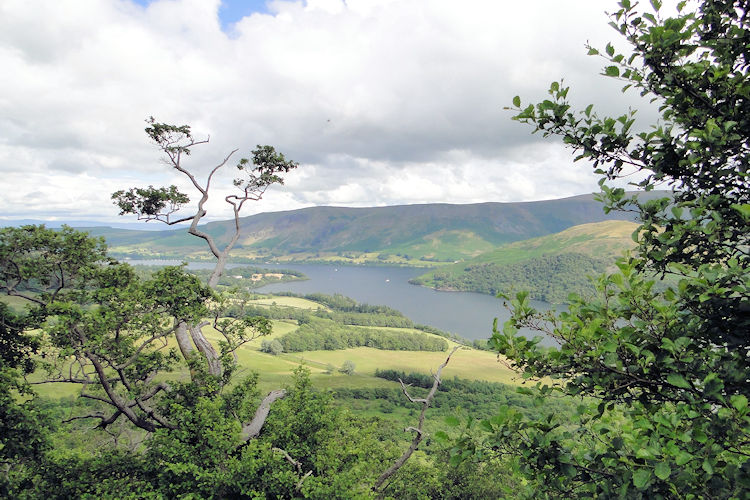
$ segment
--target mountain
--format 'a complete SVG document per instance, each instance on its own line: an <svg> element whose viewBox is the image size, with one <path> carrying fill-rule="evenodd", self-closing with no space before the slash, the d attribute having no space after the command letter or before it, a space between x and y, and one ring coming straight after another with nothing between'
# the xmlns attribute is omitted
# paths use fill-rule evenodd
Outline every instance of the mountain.
<svg viewBox="0 0 750 500"><path fill-rule="evenodd" d="M604 214L600 205L591 194L562 199L519 203L441 204L409 205L367 208L315 207L289 211L259 214L241 219L242 236L232 255L237 258L268 260L375 262L402 264L448 262L475 257L500 245L558 232L576 225L613 219L627 220L630 214L616 213ZM183 231L140 231L96 227L87 229L91 234L105 237L114 254L136 257L198 258L208 255L203 242ZM205 224L201 228L223 242L229 241L233 228L232 220Z"/></svg>
<svg viewBox="0 0 750 500"><path fill-rule="evenodd" d="M503 293L507 294L522 290L528 290L532 298L558 303L564 302L570 292L581 294L593 291L593 286L589 278L602 272L613 265L614 260L624 252L636 247L631 235L639 225L633 222L613 220L602 222L578 225L558 233L503 245L496 249L460 263L442 267L413 279L412 283L443 290L458 290L492 294Z"/></svg>

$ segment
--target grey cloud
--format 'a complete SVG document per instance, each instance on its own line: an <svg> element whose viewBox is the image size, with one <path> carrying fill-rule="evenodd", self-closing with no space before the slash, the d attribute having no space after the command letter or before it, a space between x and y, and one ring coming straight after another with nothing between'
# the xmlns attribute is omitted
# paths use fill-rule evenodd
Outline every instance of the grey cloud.
<svg viewBox="0 0 750 500"><path fill-rule="evenodd" d="M69 196L46 208L57 213L114 213L106 192L85 192L95 178L111 187L185 182L159 162L159 153L143 134L144 118L152 114L160 121L191 124L197 137L211 136L211 143L196 149L190 164L202 176L236 146L244 156L257 144L270 144L304 166L251 210L275 210L313 204L387 204L432 201L518 200L594 189L595 183L585 165L572 169L569 155L510 119L511 113L502 109L518 94L526 102L544 99L549 82L563 77L574 87L570 94L576 104L596 103L605 112L620 111L637 102L633 96L620 97L617 84L596 76L599 63L584 55L587 38L596 44L612 38L602 11L616 3L587 0L572 6L559 2L422 1L418 0L351 2L274 2L269 15L252 15L235 24L231 38L221 31L216 15L220 0L156 0L145 10L124 0L116 2L59 1L44 9L33 8L33 2L5 2L0 5L0 64L14 77L0 81L0 171L7 179L28 176L64 187ZM24 191L3 201L3 210L20 212Z"/></svg>
<svg viewBox="0 0 750 500"><path fill-rule="evenodd" d="M65 158L61 158L59 159L54 159L49 162L48 167L50 170L63 172L68 173L76 174L84 172L88 169L82 162L78 162L74 160Z"/></svg>

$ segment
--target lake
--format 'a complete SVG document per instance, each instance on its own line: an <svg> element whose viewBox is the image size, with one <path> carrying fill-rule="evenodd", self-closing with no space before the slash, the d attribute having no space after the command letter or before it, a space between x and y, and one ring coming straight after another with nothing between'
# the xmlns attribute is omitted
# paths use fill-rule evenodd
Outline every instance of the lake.
<svg viewBox="0 0 750 500"><path fill-rule="evenodd" d="M299 294L319 293L332 294L338 293L352 298L361 303L389 306L400 311L415 322L432 326L470 340L487 339L491 336L493 319L497 317L500 327L509 317L509 312L503 307L502 300L488 295L468 292L445 292L409 284L408 280L425 272L422 268L363 266L344 266L309 264L262 264L263 269L289 269L303 272L310 280L272 284L256 289L260 293L292 292ZM132 264L163 265L179 265L179 261L133 261ZM531 301L532 305L539 310L550 310L553 305L539 301ZM191 262L189 268L213 268L213 263ZM541 344L556 345L554 340L545 338ZM245 266L249 264L228 264L227 268Z"/></svg>

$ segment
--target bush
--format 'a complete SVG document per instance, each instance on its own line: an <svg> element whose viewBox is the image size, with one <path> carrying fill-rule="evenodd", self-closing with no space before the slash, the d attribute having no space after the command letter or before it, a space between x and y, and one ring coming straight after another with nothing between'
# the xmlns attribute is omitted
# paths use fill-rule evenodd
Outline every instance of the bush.
<svg viewBox="0 0 750 500"><path fill-rule="evenodd" d="M344 362L339 370L339 372L343 373L347 375L353 375L355 372L355 363L350 360L349 360L344 361Z"/></svg>
<svg viewBox="0 0 750 500"><path fill-rule="evenodd" d="M276 339L270 340L264 339L261 343L260 351L266 353L274 355L278 355L284 352L282 344Z"/></svg>

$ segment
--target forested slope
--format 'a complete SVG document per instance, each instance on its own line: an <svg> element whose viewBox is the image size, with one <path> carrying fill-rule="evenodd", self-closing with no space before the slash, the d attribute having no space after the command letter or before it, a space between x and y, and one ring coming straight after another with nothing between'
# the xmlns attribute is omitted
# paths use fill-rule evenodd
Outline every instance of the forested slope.
<svg viewBox="0 0 750 500"><path fill-rule="evenodd" d="M606 221L598 223L580 225L555 234L509 244L465 262L440 268L415 278L412 283L444 290L470 291L491 294L528 290L533 298L555 303L565 302L569 293L585 294L594 291L589 277L604 272L621 253L635 246L630 236L638 225L625 221Z"/></svg>

